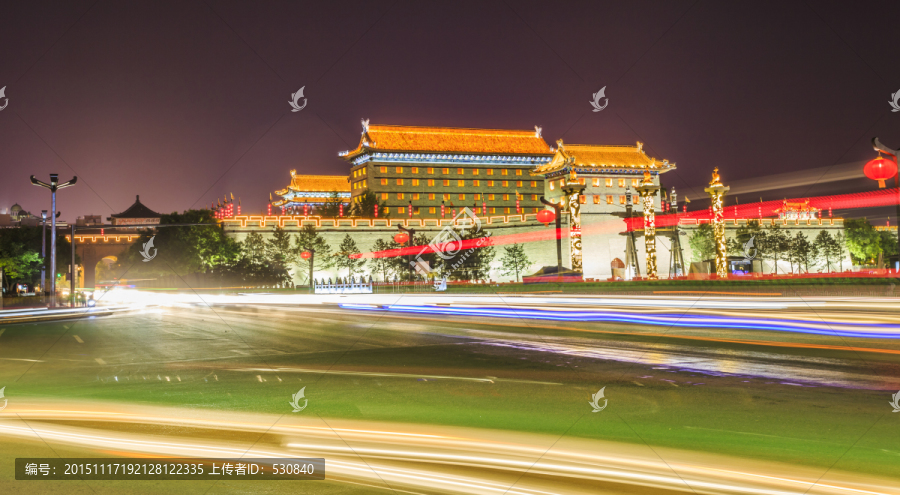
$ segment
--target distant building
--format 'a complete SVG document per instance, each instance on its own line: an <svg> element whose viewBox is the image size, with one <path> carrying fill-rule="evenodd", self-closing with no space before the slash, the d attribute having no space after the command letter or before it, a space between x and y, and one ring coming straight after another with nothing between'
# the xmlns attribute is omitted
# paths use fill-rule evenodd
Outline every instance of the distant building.
<svg viewBox="0 0 900 495"><path fill-rule="evenodd" d="M273 201L271 205L280 208L286 213L292 210L303 212L302 208L306 207L311 215L317 214L315 210L328 200L335 191L344 205L349 205L351 195L350 184L347 176L303 175L297 175L295 170L290 170L291 181L287 188L275 192L281 199Z"/></svg>
<svg viewBox="0 0 900 495"><path fill-rule="evenodd" d="M543 207L538 198L544 193L543 178L528 175L534 166L549 163L554 153L541 136L541 127L531 130L507 130L371 125L365 119L358 148L339 154L351 164L350 189L352 200L356 201L367 192L372 192L387 208L383 213L392 217L441 218L443 204L447 216L452 208L472 207L479 214L513 215L536 212Z"/></svg>
<svg viewBox="0 0 900 495"><path fill-rule="evenodd" d="M86 215L77 217L76 222L76 226L88 226L101 225L103 224L101 215Z"/></svg>
<svg viewBox="0 0 900 495"><path fill-rule="evenodd" d="M106 219L114 225L126 226L133 225L159 224L161 216L160 214L150 209L141 203L138 195L134 204L124 211L120 213L114 214Z"/></svg>

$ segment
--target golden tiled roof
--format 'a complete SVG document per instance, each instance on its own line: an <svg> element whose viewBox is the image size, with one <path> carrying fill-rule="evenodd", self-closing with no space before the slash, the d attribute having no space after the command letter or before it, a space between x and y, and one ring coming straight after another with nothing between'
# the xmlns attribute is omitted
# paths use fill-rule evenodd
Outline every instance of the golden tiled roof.
<svg viewBox="0 0 900 495"><path fill-rule="evenodd" d="M365 123L365 128L358 147L342 156L352 158L363 152L365 148L377 151L442 152L500 153L505 154L549 154L553 152L540 135L540 127L533 130L507 130L431 127L398 126L388 125L369 125Z"/></svg>
<svg viewBox="0 0 900 495"><path fill-rule="evenodd" d="M557 151L552 160L548 163L537 167L531 174L536 175L541 175L560 170L571 164L580 168L595 168L599 170L613 168L619 169L626 168L653 170L664 172L675 168L675 163L650 157L643 150L643 144L639 142L634 146L593 145L565 144L559 139Z"/></svg>
<svg viewBox="0 0 900 495"><path fill-rule="evenodd" d="M282 195L287 194L289 190L300 192L330 192L334 191L341 192L351 192L351 187L347 176L306 175L297 175L292 169L291 174L291 182L287 189L284 189L274 192L278 195Z"/></svg>

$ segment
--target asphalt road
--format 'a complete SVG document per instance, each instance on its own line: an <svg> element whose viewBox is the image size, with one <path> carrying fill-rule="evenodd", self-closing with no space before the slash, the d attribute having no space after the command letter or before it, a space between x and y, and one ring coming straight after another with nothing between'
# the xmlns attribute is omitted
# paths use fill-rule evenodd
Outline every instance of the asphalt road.
<svg viewBox="0 0 900 495"><path fill-rule="evenodd" d="M891 394L900 389L900 340L891 337L899 320L893 301L793 301L681 299L432 298L391 296L346 299L336 297L290 301L255 298L184 298L109 316L0 326L0 385L8 402L0 417L0 490L10 493L40 493L61 487L76 493L160 493L159 482L67 481L13 481L12 460L19 456L322 456L330 473L324 482L176 482L181 493L667 493L899 493L900 413L892 414ZM666 314L717 319L687 325L665 324ZM288 402L302 388L309 406L296 413ZM583 317L561 321L554 317L560 310L585 312ZM603 388L602 410L593 413L592 396ZM754 328L762 320L800 328ZM660 318L645 324L620 316Z"/></svg>

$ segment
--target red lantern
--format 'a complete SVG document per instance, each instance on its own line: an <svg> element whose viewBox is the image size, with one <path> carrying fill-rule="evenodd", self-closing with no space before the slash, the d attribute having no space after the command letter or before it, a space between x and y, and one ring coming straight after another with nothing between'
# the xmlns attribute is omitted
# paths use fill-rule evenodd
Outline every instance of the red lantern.
<svg viewBox="0 0 900 495"><path fill-rule="evenodd" d="M870 161L864 166L864 174L869 178L873 180L877 180L879 184L879 188L885 188L885 180L893 177L897 174L898 170L897 164L894 161L880 157Z"/></svg>
<svg viewBox="0 0 900 495"><path fill-rule="evenodd" d="M304 259L308 259L311 257L311 253L309 251L305 251L301 253L301 258Z"/></svg>
<svg viewBox="0 0 900 495"><path fill-rule="evenodd" d="M374 207L374 217L377 218L378 216L378 204L375 204Z"/></svg>
<svg viewBox="0 0 900 495"><path fill-rule="evenodd" d="M549 226L549 224L555 220L555 214L552 210L544 209L537 213L537 220L544 224L545 226Z"/></svg>
<svg viewBox="0 0 900 495"><path fill-rule="evenodd" d="M339 216L342 217L343 217L343 203L340 203L339 206Z"/></svg>
<svg viewBox="0 0 900 495"><path fill-rule="evenodd" d="M400 232L394 236L394 241L399 244L405 244L409 239L409 238L408 234L404 232Z"/></svg>

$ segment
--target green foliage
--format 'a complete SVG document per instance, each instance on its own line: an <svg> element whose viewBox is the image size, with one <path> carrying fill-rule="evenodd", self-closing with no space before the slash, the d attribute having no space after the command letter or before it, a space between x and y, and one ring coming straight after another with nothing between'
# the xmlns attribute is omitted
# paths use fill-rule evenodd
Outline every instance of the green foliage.
<svg viewBox="0 0 900 495"><path fill-rule="evenodd" d="M815 239L814 245L816 253L816 258L820 261L824 262L824 269L829 272L834 271L834 268L839 265L843 257L843 248L837 239L825 230L821 230Z"/></svg>
<svg viewBox="0 0 900 495"><path fill-rule="evenodd" d="M844 227L846 239L846 245L851 256L853 263L858 265L869 264L873 264L878 257L878 255L882 253L881 236L867 220L861 219L848 219L844 221Z"/></svg>
<svg viewBox="0 0 900 495"><path fill-rule="evenodd" d="M783 259L788 260L790 256L791 246L791 238L779 225L775 224L767 228L763 233L760 244L764 252L770 255L774 266L774 273L778 274L778 261Z"/></svg>
<svg viewBox="0 0 900 495"><path fill-rule="evenodd" d="M699 225L691 234L689 238L689 245L692 251L693 259L696 262L709 259L715 257L715 239L713 226L709 223L705 223Z"/></svg>
<svg viewBox="0 0 900 495"><path fill-rule="evenodd" d="M357 197L351 208L351 215L355 217L368 218L374 218L375 205L378 205L378 218L386 218L389 216L385 212L386 203L378 200L376 194L369 190Z"/></svg>
<svg viewBox="0 0 900 495"><path fill-rule="evenodd" d="M468 228L460 227L454 227L455 234L463 241L475 239L475 246L468 248L444 253L440 258L440 269L442 274L453 280L483 280L488 277L490 265L496 253L490 238L490 232L479 230L474 226Z"/></svg>
<svg viewBox="0 0 900 495"><path fill-rule="evenodd" d="M361 253L350 234L346 234L334 255L336 259L334 265L339 269L345 268L348 269L348 277L353 277L355 273L360 272L365 264L365 259L355 257Z"/></svg>
<svg viewBox="0 0 900 495"><path fill-rule="evenodd" d="M280 227L276 227L272 237L266 241L266 255L269 260L275 264L284 268L289 271L291 267L295 265L300 258L295 245L291 243L292 235L284 229Z"/></svg>
<svg viewBox="0 0 900 495"><path fill-rule="evenodd" d="M394 258L386 257L377 257L369 259L369 268L372 273L381 275L383 281L388 281L389 277L393 277L395 274L395 266L396 264ZM392 249L391 243L381 239L377 239L370 250L373 252L380 252Z"/></svg>
<svg viewBox="0 0 900 495"><path fill-rule="evenodd" d="M504 248L504 253L501 259L502 267L501 273L505 275L515 274L516 282L520 281L520 273L528 269L533 263L527 256L524 251L524 246L518 243L512 245Z"/></svg>
<svg viewBox="0 0 900 495"><path fill-rule="evenodd" d="M211 210L188 210L182 213L163 214L159 224L201 223L206 225L175 227L161 227L153 231L143 230L140 236L118 260L116 267L117 278L134 278L142 276L163 276L175 274L180 277L192 273L206 273L217 267L234 263L239 258L241 249L238 243L225 235L223 228L217 224ZM157 255L151 262L143 262L142 252L144 244L153 237Z"/></svg>
<svg viewBox="0 0 900 495"><path fill-rule="evenodd" d="M2 282L8 291L17 283L26 283L34 285L37 280L42 265L47 267L47 284L49 288L50 242L50 228L47 229L46 247L48 252L47 260L42 260L40 256L42 227L20 226L15 228L0 229L0 268L3 272ZM64 274L69 271L71 260L71 245L65 236L67 232L60 229L57 236L57 274ZM76 257L76 263L80 262L80 257Z"/></svg>
<svg viewBox="0 0 900 495"><path fill-rule="evenodd" d="M796 262L797 268L797 273L809 272L809 264L813 259L815 254L814 245L808 241L801 232L797 232L795 236L791 241L788 255L793 271L793 266Z"/></svg>
<svg viewBox="0 0 900 495"><path fill-rule="evenodd" d="M322 270L330 268L334 262L334 258L331 254L331 248L324 239L317 231L315 225L308 225L303 226L295 239L295 250L298 256L297 263L301 269L300 273L302 278L307 278L310 271L310 264L313 264L313 270L317 269ZM307 260L298 257L303 251L314 251L314 256Z"/></svg>

